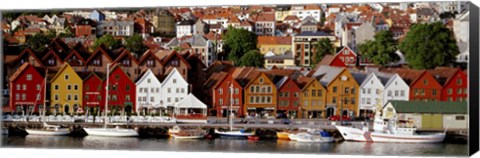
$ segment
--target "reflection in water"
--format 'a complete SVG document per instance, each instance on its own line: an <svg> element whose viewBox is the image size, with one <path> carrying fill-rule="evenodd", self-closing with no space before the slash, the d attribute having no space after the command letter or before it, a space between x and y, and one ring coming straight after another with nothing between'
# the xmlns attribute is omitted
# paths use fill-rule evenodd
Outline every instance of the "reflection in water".
<svg viewBox="0 0 480 158"><path fill-rule="evenodd" d="M264 140L258 141L227 139L215 139L211 140L205 139L187 140L171 139L157 139L153 138L145 139L131 137L129 138L119 138L87 136L83 138L76 138L65 136L30 136L23 137L2 137L2 146L15 147L52 148L89 149L135 150L162 151L189 151L212 152L253 152L276 153L302 153L325 154L350 154L358 155L362 154L373 155L400 155L404 156L411 155L464 156L468 154L468 144L447 144L443 143L437 144L385 143L344 142L336 143L307 143L284 140Z"/></svg>

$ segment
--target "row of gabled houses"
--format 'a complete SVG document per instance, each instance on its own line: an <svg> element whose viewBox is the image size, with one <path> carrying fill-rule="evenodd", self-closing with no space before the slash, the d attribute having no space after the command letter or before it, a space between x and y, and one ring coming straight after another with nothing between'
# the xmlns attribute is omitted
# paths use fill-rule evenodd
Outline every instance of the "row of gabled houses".
<svg viewBox="0 0 480 158"><path fill-rule="evenodd" d="M9 79L10 89L10 108L15 112L26 112L35 113L43 111L44 105L48 113L57 114L74 114L80 111L101 112L104 108L107 95L108 97L108 105L111 112L140 112L153 109L172 114L173 107L185 98L191 93L191 87L181 74L177 68L170 68L165 75L157 75L153 73L151 69L146 70L134 80L131 80L123 70L121 64L115 64L111 66L108 73L94 71L86 72L77 72L67 63L62 66L58 71L46 69L41 67L35 67L27 62L22 65ZM108 81L108 91L106 88Z"/></svg>
<svg viewBox="0 0 480 158"><path fill-rule="evenodd" d="M275 67L268 69L260 69L249 67L234 67L225 62L217 62L206 71L208 78L204 85L206 96L206 104L211 106L209 114L220 117L227 117L231 105L237 117L274 117L281 113L294 118L325 118L343 113L352 117L365 116L372 113L389 101L394 100L417 101L465 101L467 97L467 76L465 72L456 68L439 67L432 70L393 69L370 71L360 71L339 67L319 64L314 70L310 71L290 69L282 69Z"/></svg>

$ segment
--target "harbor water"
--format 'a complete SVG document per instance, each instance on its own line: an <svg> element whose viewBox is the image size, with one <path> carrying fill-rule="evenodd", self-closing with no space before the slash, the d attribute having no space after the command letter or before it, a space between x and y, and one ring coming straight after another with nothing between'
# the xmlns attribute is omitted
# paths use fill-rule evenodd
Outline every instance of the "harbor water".
<svg viewBox="0 0 480 158"><path fill-rule="evenodd" d="M40 148L45 149L49 148L70 149L81 149L132 150L157 151L180 151L187 152L191 151L200 152L244 152L267 153L292 153L315 154L330 154L353 155L397 155L406 156L410 155L425 156L466 156L468 153L468 144L443 143L431 144L385 143L345 142L347 141L332 143L306 143L284 140L262 140L258 141L227 139L219 139L177 140L170 138L116 138L88 136L84 137L54 136L36 136L32 135L22 136L7 136L3 135L1 147L22 148Z"/></svg>

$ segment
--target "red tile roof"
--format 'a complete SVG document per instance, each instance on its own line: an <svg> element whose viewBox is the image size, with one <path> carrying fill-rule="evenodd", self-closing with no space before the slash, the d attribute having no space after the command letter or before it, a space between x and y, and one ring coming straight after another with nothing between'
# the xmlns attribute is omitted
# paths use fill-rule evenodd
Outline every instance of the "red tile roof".
<svg viewBox="0 0 480 158"><path fill-rule="evenodd" d="M258 36L257 39L257 43L260 45L291 45L292 43L292 37L290 36Z"/></svg>

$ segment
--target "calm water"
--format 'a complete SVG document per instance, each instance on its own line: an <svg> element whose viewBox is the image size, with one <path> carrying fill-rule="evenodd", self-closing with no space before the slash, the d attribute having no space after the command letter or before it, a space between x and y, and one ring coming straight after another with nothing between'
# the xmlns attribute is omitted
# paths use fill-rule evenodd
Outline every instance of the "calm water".
<svg viewBox="0 0 480 158"><path fill-rule="evenodd" d="M81 138L76 138L65 136L33 136L30 135L22 137L15 136L7 137L2 137L2 146L9 147L48 148L97 149L137 150L160 151L195 151L218 152L230 152L285 153L335 154L350 154L387 155L421 155L444 156L466 156L468 153L468 144L448 144L444 143L438 144L413 144L391 143L374 143L352 142L328 143L304 143L281 140L264 140L260 141L238 140L227 139L199 140L186 140L164 139L148 138L150 139L132 138L112 138L88 136Z"/></svg>

